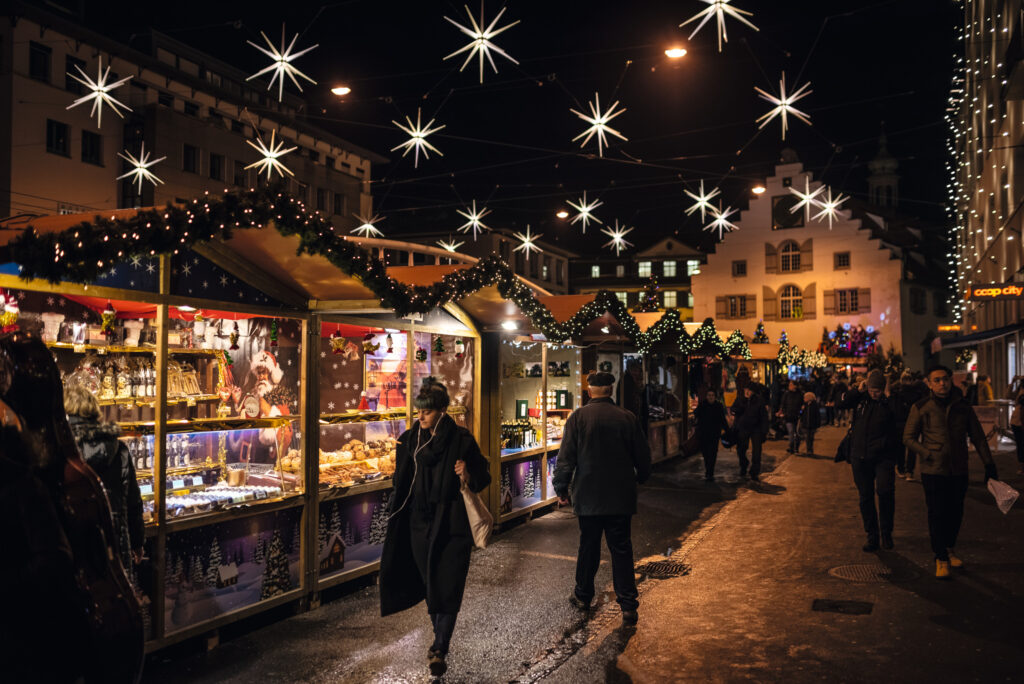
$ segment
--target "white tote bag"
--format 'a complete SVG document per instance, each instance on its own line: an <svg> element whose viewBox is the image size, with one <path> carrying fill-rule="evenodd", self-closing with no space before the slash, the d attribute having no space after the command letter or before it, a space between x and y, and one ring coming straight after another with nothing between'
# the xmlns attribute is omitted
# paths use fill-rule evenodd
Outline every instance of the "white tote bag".
<svg viewBox="0 0 1024 684"><path fill-rule="evenodd" d="M989 479L987 485L988 490L992 493L995 498L997 506L1003 514L1007 514L1019 496L1019 492L1012 487L1000 481L993 479Z"/></svg>
<svg viewBox="0 0 1024 684"><path fill-rule="evenodd" d="M478 494L469 489L467 483L463 482L461 486L461 491L465 505L473 539L476 547L485 548L492 534L494 522L493 517Z"/></svg>

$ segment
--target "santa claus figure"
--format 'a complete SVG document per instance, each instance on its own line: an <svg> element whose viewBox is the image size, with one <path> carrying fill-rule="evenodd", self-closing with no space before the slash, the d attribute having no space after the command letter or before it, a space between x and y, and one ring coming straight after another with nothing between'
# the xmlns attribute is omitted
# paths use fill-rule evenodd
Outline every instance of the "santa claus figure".
<svg viewBox="0 0 1024 684"><path fill-rule="evenodd" d="M281 385L284 374L275 356L265 349L254 354L250 364L250 377L253 382L252 386L259 401L259 417L274 417L290 415L295 398L295 394L289 387ZM260 442L268 446L283 444L286 448L291 442L291 425L280 428L268 428L260 431Z"/></svg>

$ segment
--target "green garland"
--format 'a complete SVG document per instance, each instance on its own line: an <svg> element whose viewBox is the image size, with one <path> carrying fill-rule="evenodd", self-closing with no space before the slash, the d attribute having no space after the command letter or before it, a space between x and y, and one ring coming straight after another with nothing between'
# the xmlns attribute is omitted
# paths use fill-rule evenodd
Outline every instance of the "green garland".
<svg viewBox="0 0 1024 684"><path fill-rule="evenodd" d="M722 343L709 318L692 337L685 332L677 310L667 311L647 332L642 331L633 316L612 292L603 290L565 322L559 323L506 263L493 254L468 268L454 271L430 286L410 286L388 277L385 263L342 235L319 212L308 212L305 206L276 185L215 196L207 194L185 206L170 204L158 209L141 210L122 220L100 215L60 232L39 234L30 226L0 251L0 263L15 262L21 267L20 277L25 280L40 278L50 282L92 283L117 263L136 257L177 254L204 242L229 240L236 230L262 229L271 223L281 235L299 237L298 254L321 256L344 273L356 278L378 298L382 306L402 317L431 310L464 297L487 286L496 286L501 296L514 302L549 341L561 341L580 337L589 323L609 311L619 322L629 339L643 354L660 342L675 343L683 353L750 357L749 349L738 330Z"/></svg>

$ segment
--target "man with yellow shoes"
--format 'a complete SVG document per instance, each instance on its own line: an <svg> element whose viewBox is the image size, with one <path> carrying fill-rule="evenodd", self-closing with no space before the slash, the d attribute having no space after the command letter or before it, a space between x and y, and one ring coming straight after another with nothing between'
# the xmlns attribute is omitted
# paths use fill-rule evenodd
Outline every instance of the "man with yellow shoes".
<svg viewBox="0 0 1024 684"><path fill-rule="evenodd" d="M963 517L965 495L968 485L968 439L972 443L984 464L986 481L997 478L997 471L982 427L973 409L953 387L951 370L942 366L934 366L925 377L931 394L911 406L903 435L904 445L917 454L922 483L925 493L930 540L936 559L935 578L946 579L950 578L950 568L963 567L963 561L953 552Z"/></svg>

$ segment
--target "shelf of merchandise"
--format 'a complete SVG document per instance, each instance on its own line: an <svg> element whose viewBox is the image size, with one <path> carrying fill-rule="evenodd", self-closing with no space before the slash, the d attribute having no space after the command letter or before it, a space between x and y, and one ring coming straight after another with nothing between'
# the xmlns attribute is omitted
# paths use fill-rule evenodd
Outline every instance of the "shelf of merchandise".
<svg viewBox="0 0 1024 684"><path fill-rule="evenodd" d="M298 492L285 494L269 498L224 505L210 511L178 517L167 517L165 525L168 532L177 532L243 517L256 513L262 514L304 505L304 493Z"/></svg>
<svg viewBox="0 0 1024 684"><path fill-rule="evenodd" d="M267 418L207 418L187 420L167 420L161 422L166 434L191 433L273 428L281 427L290 423L301 419L301 415L295 414L286 416ZM133 422L117 422L125 434L136 435L148 435L156 433L157 421L135 421Z"/></svg>
<svg viewBox="0 0 1024 684"><path fill-rule="evenodd" d="M123 353L132 353L154 355L158 352L157 347L112 345L89 343L78 344L59 342L46 342L48 348L70 350L75 353L83 353L94 351L101 355ZM219 353L215 350L196 348L179 348L169 347L166 353L174 355L184 354L206 356L215 356Z"/></svg>
<svg viewBox="0 0 1024 684"><path fill-rule="evenodd" d="M531 448L518 450L501 449L501 462L506 462L519 460L544 453L549 450L548 447L542 445Z"/></svg>
<svg viewBox="0 0 1024 684"><path fill-rule="evenodd" d="M118 397L111 399L99 399L97 403L101 406L122 406L126 408L143 407L153 407L157 402L157 398ZM166 399L166 405L170 406L173 405L184 404L191 406L195 405L199 402L216 401L220 400L219 395L213 394L208 395L202 395L186 396Z"/></svg>
<svg viewBox="0 0 1024 684"><path fill-rule="evenodd" d="M321 485L319 492L318 501L323 502L341 498L359 495L372 492L386 490L392 488L393 482L392 477L386 477L381 479L360 483L355 483L346 486L342 485L335 486Z"/></svg>
<svg viewBox="0 0 1024 684"><path fill-rule="evenodd" d="M400 409L393 409L385 411L364 411L352 410L342 413L322 414L318 417L321 425L348 424L353 423L376 422L400 419L404 418L408 419L410 413L404 408Z"/></svg>

